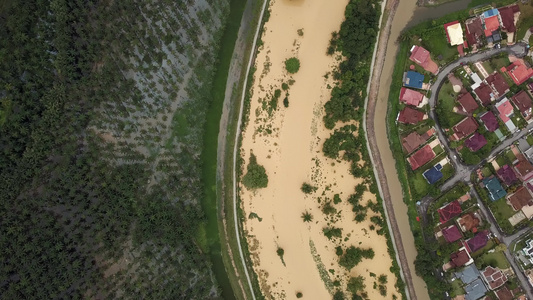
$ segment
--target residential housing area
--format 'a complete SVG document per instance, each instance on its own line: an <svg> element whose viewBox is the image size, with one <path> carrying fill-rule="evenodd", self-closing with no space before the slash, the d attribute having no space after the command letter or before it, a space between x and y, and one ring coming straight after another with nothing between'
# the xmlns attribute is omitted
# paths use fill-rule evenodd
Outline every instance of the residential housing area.
<svg viewBox="0 0 533 300"><path fill-rule="evenodd" d="M450 299L533 299L533 123L532 113L533 99L533 55L528 44L533 28L522 30L520 26L523 2L500 7L484 6L471 9L469 17L441 24L439 29L427 30L411 37L398 99L399 110L396 120L401 147L405 158L409 188L418 213L417 221L422 222L427 242L436 245L430 247L436 260L433 273L447 284L446 297Z"/></svg>

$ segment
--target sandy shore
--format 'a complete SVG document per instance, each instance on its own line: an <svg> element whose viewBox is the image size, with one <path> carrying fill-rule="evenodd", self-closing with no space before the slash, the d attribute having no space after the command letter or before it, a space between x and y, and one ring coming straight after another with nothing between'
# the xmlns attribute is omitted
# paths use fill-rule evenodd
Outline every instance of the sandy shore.
<svg viewBox="0 0 533 300"><path fill-rule="evenodd" d="M350 277L362 275L365 279L366 293L370 299L383 298L373 286L377 279L369 274L387 275L387 300L398 294L394 287L395 277L389 270L393 262L388 254L385 238L370 229L372 223L368 220L373 214L369 209L366 221L355 223L351 205L346 201L348 196L354 193L354 187L362 181L349 174L349 167L347 163L326 158L322 154L322 144L331 132L324 128L322 120L324 103L331 97L328 86L333 84L331 76L325 76L339 63L335 58L325 54L332 32L339 30L348 0L322 1L302 1L278 0L272 2L271 15L262 38L264 45L257 57L249 124L243 133L241 154L247 163L251 150L257 156L258 162L266 168L269 179L268 187L254 192L241 188L242 207L246 216L253 212L260 218L247 218L244 226L255 270L258 275L262 291L268 299L295 299L298 291L307 299L329 299L335 290L326 286L318 270L322 267L331 281L340 280L342 290L346 290L346 283ZM349 272L338 264L338 257L334 251L337 246L352 247L372 248L376 254L373 260L364 260ZM284 108L282 102L285 92L281 95L277 110L269 116L267 103L284 82L288 83L293 78L294 83L289 90L289 108ZM340 194L342 202L334 206L338 212L334 217L325 215L321 210L326 198L332 199L334 194ZM301 68L297 74L289 76L285 70L283 62L292 56L299 57ZM329 225L342 228L342 239L328 240L321 231ZM317 191L310 195L303 194L300 189L303 182L308 182L318 187ZM301 216L304 211L310 212L314 217L311 223L303 223ZM375 195L365 192L362 202L375 201ZM278 247L284 248L284 265L276 253ZM298 33L299 29L303 30L303 36Z"/></svg>

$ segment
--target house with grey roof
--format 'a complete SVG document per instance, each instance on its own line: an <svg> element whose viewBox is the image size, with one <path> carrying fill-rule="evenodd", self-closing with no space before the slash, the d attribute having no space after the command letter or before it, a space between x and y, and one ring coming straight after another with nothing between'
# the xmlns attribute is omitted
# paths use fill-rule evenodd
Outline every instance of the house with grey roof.
<svg viewBox="0 0 533 300"><path fill-rule="evenodd" d="M466 285L474 281L479 278L480 278L480 273L479 271L474 264L471 264L463 269L463 270L456 272L455 273L456 278L460 279L465 285Z"/></svg>
<svg viewBox="0 0 533 300"><path fill-rule="evenodd" d="M464 288L466 294L464 295L465 299L466 300L475 300L479 299L484 296L487 291L487 289L485 285L482 280L478 278L466 286Z"/></svg>

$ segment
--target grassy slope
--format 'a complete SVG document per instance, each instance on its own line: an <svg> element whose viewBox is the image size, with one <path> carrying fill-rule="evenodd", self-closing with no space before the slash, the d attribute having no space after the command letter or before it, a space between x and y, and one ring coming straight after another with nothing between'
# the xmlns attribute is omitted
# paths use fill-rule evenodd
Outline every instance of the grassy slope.
<svg viewBox="0 0 533 300"><path fill-rule="evenodd" d="M211 92L212 100L206 116L207 120L204 136L204 145L201 158L202 162L202 180L204 184L204 196L202 199L202 207L207 217L207 225L206 229L207 237L207 244L215 273L219 285L222 289L222 296L226 299L235 299L235 295L225 270L221 255L221 247L219 233L217 209L216 180L217 151L219 128L229 68L242 16L246 2L245 0L232 0L230 4L230 15L221 41L221 47L218 56L219 61L214 79L213 88Z"/></svg>

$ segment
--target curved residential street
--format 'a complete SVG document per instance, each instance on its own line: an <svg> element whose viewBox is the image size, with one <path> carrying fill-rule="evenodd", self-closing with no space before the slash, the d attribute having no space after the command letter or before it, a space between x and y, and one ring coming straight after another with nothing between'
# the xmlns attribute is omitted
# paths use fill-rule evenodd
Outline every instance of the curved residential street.
<svg viewBox="0 0 533 300"><path fill-rule="evenodd" d="M460 160L456 150L450 148L448 138L439 123L435 109L437 104L439 91L448 75L453 69L465 64L487 59L493 56L503 52L514 55L521 58L527 54L526 44L522 43L517 44L499 49L494 48L468 56L462 57L446 66L441 70L431 88L431 95L429 99L430 110L429 115L435 122L435 126L438 137L443 147L449 154L453 166L456 172L454 176L445 182L440 188L443 193L453 187L456 183L461 182L468 184L471 188L471 192L476 198L477 204L485 218L490 224L490 229L497 238L508 247L517 239L533 230L530 228L524 228L513 235L507 236L502 232L490 210L486 208L477 192L471 182L471 173L477 169L495 156L518 140L527 135L529 130L533 130L533 123L529 124L525 129L517 131L507 138L495 148L491 152L489 156L476 165L466 165ZM521 271L520 267L509 249L504 252L529 299L533 299L533 293L526 277ZM418 206L418 210L425 222L427 219L427 210L429 206L434 199L431 197L425 197L420 202Z"/></svg>

